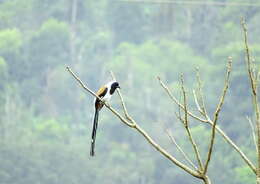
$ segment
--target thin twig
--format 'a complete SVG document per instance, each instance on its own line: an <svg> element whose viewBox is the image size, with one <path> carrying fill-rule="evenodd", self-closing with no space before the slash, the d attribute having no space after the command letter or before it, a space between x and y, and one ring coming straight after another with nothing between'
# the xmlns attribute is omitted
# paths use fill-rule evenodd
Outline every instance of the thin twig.
<svg viewBox="0 0 260 184"><path fill-rule="evenodd" d="M212 152L215 138L215 134L216 126L218 118L219 113L224 103L225 97L229 86L230 72L231 74L232 59L233 58L229 57L227 66L226 79L225 77L224 87L219 103L214 114L214 118L213 123L211 137L210 144L208 152L206 162L205 161L204 171L202 172L206 173L208 168L209 163L211 159Z"/></svg>
<svg viewBox="0 0 260 184"><path fill-rule="evenodd" d="M257 142L255 132L255 128L250 118L248 116L246 117L248 121L251 128L253 140L257 153L258 151Z"/></svg>
<svg viewBox="0 0 260 184"><path fill-rule="evenodd" d="M161 77L157 77L160 84L166 92L172 101L182 109L184 110L184 106L172 95L168 87L164 84L160 78ZM206 123L209 121L204 119L203 119L197 116L191 112L189 111L187 111L188 115L199 121Z"/></svg>
<svg viewBox="0 0 260 184"><path fill-rule="evenodd" d="M198 102L198 98L196 93L194 89L193 92L193 94L195 103L198 110L201 114L204 114L202 109L201 108L199 103Z"/></svg>
<svg viewBox="0 0 260 184"><path fill-rule="evenodd" d="M184 114L185 112L184 117L184 126L188 135L189 140L191 143L196 156L197 161L200 169L201 171L203 168L201 158L198 148L193 138L189 128L188 119L188 115L187 111L188 113L187 105L186 92L184 86L184 80L182 75L181 78L181 87L183 95L183 98Z"/></svg>
<svg viewBox="0 0 260 184"><path fill-rule="evenodd" d="M257 85L259 80L260 75L260 69L257 73L256 78Z"/></svg>
<svg viewBox="0 0 260 184"><path fill-rule="evenodd" d="M257 92L256 84L254 80L255 79L254 77L252 68L251 63L252 63L249 51L248 41L247 34L247 30L244 19L242 17L241 22L241 23L244 33L244 40L245 46L246 60L245 60L247 65L247 69L250 81L252 92L255 97Z"/></svg>
<svg viewBox="0 0 260 184"><path fill-rule="evenodd" d="M198 169L195 165L189 158L188 156L179 145L172 134L171 133L170 131L165 128L164 129L164 130L167 135L171 141L177 148L181 154L182 154L184 158L193 168L194 169L197 171L198 171ZM180 114L178 116L177 112L176 115L180 120L182 123L183 121ZM164 127L165 127L164 123L163 126Z"/></svg>
<svg viewBox="0 0 260 184"><path fill-rule="evenodd" d="M199 68L197 68L196 71L196 77L198 85L199 99L201 102L202 115L207 119L208 119L207 111L206 108L205 103L204 96L202 88L202 83L200 75Z"/></svg>
<svg viewBox="0 0 260 184"><path fill-rule="evenodd" d="M198 170L198 169L194 164L189 158L180 146L179 146L174 137L170 132L169 130L165 130L166 133L172 142L177 148L181 153L186 161L196 170Z"/></svg>
<svg viewBox="0 0 260 184"><path fill-rule="evenodd" d="M216 124L216 129L217 131L230 146L233 147L234 150L237 151L237 152L249 167L256 175L256 168L253 163L252 163L241 149L232 141L228 135L226 135L226 133L217 125ZM212 126L213 126L213 122L211 121L208 123Z"/></svg>
<svg viewBox="0 0 260 184"><path fill-rule="evenodd" d="M198 173L195 171L194 171L187 166L182 163L176 159L176 158L171 155L159 145L140 127L139 126L137 123L136 126L134 128L145 137L146 140L158 151L167 158L171 161L176 165L184 170L188 173L197 178L203 179L202 178L202 176Z"/></svg>
<svg viewBox="0 0 260 184"><path fill-rule="evenodd" d="M124 114L127 120L128 120L132 123L133 123L133 119L132 119L127 111L126 105L125 105L122 95L120 91L121 90L117 88L117 94L119 95L121 104L123 108ZM116 79L114 74L111 70L110 73L113 79L116 80Z"/></svg>
<svg viewBox="0 0 260 184"><path fill-rule="evenodd" d="M251 67L252 61L250 55L248 43L247 30L245 22L245 21L242 17L241 21L241 25L243 29L244 37L245 51L246 57L245 61L247 65L247 69L250 82L251 86L252 95L253 103L253 107L255 112L256 120L257 141L257 151L256 156L258 161L257 166L256 174L257 178L257 183L260 184L260 113L258 101L257 80L257 75L254 75L254 70L252 66Z"/></svg>

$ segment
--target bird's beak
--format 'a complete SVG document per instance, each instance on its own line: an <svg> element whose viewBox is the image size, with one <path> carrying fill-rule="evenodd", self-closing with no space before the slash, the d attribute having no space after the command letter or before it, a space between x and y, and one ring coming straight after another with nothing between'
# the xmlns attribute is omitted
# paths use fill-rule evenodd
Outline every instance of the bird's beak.
<svg viewBox="0 0 260 184"><path fill-rule="evenodd" d="M119 85L117 88L121 89L121 87Z"/></svg>

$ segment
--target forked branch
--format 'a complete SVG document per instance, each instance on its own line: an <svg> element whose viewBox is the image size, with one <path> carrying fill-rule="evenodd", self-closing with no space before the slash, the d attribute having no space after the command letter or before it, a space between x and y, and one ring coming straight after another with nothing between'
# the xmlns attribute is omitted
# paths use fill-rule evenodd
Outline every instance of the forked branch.
<svg viewBox="0 0 260 184"><path fill-rule="evenodd" d="M127 120L128 120L133 123L133 120L130 116L128 112L124 101L121 93L119 89L116 90L118 95L119 95L121 104L124 112L124 114ZM111 77L112 75L113 80L116 80L114 73L111 71L110 70Z"/></svg>
<svg viewBox="0 0 260 184"><path fill-rule="evenodd" d="M83 89L89 93L103 102L104 102L105 106L117 117L119 118L121 122L132 128L133 128L141 134L155 149L165 157L171 161L172 163L181 168L188 173L193 176L200 179L204 180L205 178L206 177L202 177L201 174L196 171L193 170L186 165L182 163L164 149L149 136L147 132L146 132L131 118L131 120L126 119L120 115L121 114L114 109L108 104L103 101L81 81L79 77L73 73L73 72L68 66L67 69L69 72L77 81ZM121 95L120 99L123 106L125 115L128 114L123 100L122 95ZM128 116L129 117L130 119L130 116Z"/></svg>
<svg viewBox="0 0 260 184"><path fill-rule="evenodd" d="M258 161L257 166L256 172L257 180L257 184L260 184L260 113L258 99L258 93L257 89L258 85L258 73L255 72L255 69L253 65L253 61L251 58L249 50L248 41L247 30L245 22L243 18L241 20L241 25L243 29L244 36L245 52L246 58L245 60L247 67L248 74L251 86L252 95L253 107L255 115L256 121L257 142L257 152L256 156Z"/></svg>
<svg viewBox="0 0 260 184"><path fill-rule="evenodd" d="M184 86L184 80L182 75L181 78L181 87L183 95L183 99L184 113L184 119L183 123L188 136L190 142L192 146L198 163L200 170L201 172L203 169L202 162L200 154L197 146L194 140L189 127L188 116L188 114L187 99L186 92Z"/></svg>
<svg viewBox="0 0 260 184"><path fill-rule="evenodd" d="M231 147L236 151L250 168L256 175L256 168L254 165L245 154L230 138L218 125L215 125L216 130ZM184 107L171 92L166 84L158 77L158 81L169 97L175 104L183 110L184 110ZM214 125L213 121L208 118L206 119L202 118L198 116L194 113L190 111L187 111L187 114L195 120L196 120L201 123L206 123L212 126Z"/></svg>
<svg viewBox="0 0 260 184"><path fill-rule="evenodd" d="M165 131L168 136L172 142L180 152L183 156L186 161L196 170L198 170L198 169L194 164L189 158L188 156L179 145L176 141L174 137L169 130L167 130Z"/></svg>
<svg viewBox="0 0 260 184"><path fill-rule="evenodd" d="M163 89L164 89L172 101L178 106L182 109L184 110L184 107L170 91L166 84L163 82L162 81L160 77L157 77L158 80ZM187 111L188 115L197 120L201 122L207 123L209 121L207 120L202 118L196 115L190 111Z"/></svg>
<svg viewBox="0 0 260 184"><path fill-rule="evenodd" d="M105 106L113 113L125 124L130 127L133 127L133 124L130 123L124 118L113 108L107 103L105 102L91 90L81 81L79 77L75 74L74 73L70 68L68 65L66 68L68 71L73 77L80 85L83 89L92 95L97 98L104 103Z"/></svg>
<svg viewBox="0 0 260 184"><path fill-rule="evenodd" d="M212 153L215 137L216 126L219 114L220 111L224 103L225 97L229 86L230 76L232 64L232 59L233 58L229 57L227 67L226 76L224 84L224 88L217 107L215 112L214 115L212 130L211 136L209 149L208 151L207 158L204 169L204 173L206 173L208 168L209 163L211 159Z"/></svg>

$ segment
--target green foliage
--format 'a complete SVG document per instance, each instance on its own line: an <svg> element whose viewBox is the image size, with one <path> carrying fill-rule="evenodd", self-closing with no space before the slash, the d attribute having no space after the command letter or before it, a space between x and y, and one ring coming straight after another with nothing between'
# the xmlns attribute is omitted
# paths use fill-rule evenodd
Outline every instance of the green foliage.
<svg viewBox="0 0 260 184"><path fill-rule="evenodd" d="M34 66L35 66L34 70L39 71L40 71L40 68L47 68L43 66L45 65L48 67L52 67L58 64L60 62L58 61L63 61L68 62L69 54L68 56L69 48L68 50L69 34L69 29L67 24L63 22L58 21L54 19L50 19L45 22L42 25L40 29L32 38L30 42L31 44L31 52L32 58L35 62Z"/></svg>
<svg viewBox="0 0 260 184"><path fill-rule="evenodd" d="M211 66L207 63L205 59L197 55L186 45L182 43L176 41L162 40L159 41L149 41L145 42L141 45L136 45L128 43L123 43L119 46L115 56L110 62L108 67L113 69L117 71L122 71L126 69L127 73L120 73L126 75L130 73L135 73L133 80L137 82L143 82L137 79L141 77L146 81L152 80L158 75L170 81L177 78L181 74L178 72L179 68L184 68L181 72L185 75L189 75L191 73L195 74L195 67L204 67L208 69L207 72L211 72ZM188 64L191 67L184 67ZM157 65L161 67L153 67ZM127 76L119 76L124 78ZM191 61L190 58L194 58ZM148 71L150 72L143 72Z"/></svg>
<svg viewBox="0 0 260 184"><path fill-rule="evenodd" d="M1 54L13 52L17 52L20 47L21 47L22 43L22 36L19 30L15 29L8 29L0 31L0 46Z"/></svg>
<svg viewBox="0 0 260 184"><path fill-rule="evenodd" d="M54 119L50 119L48 120L44 120L36 123L35 128L34 128L37 133L43 139L51 139L49 140L55 139L59 139L63 140L67 135L69 131L69 129L67 125L66 124L62 124L58 122Z"/></svg>
<svg viewBox="0 0 260 184"><path fill-rule="evenodd" d="M5 58L0 57L0 103L3 104L4 104L5 89L7 85L7 73L8 73L7 69L7 65L4 59ZM0 105L0 112L2 112L2 105Z"/></svg>
<svg viewBox="0 0 260 184"><path fill-rule="evenodd" d="M1 78L5 78L5 76L7 73L7 65L4 59L5 58L0 57L0 74Z"/></svg>
<svg viewBox="0 0 260 184"><path fill-rule="evenodd" d="M12 0L10 1L5 1L1 2L0 10L0 16L1 20L2 20L0 24L1 28L10 27L13 25L20 27L22 25L26 25L30 22L26 22L32 19L30 19L29 15L31 15L32 7L34 3L34 0ZM20 21L21 19L25 21L22 22Z"/></svg>

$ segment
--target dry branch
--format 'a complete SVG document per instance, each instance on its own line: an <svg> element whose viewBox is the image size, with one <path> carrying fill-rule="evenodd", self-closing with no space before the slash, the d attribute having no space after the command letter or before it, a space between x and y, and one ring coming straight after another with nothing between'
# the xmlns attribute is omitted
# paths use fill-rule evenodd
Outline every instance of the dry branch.
<svg viewBox="0 0 260 184"><path fill-rule="evenodd" d="M100 100L102 102L103 102L106 107L112 112L124 123L128 126L131 127L133 127L133 124L130 123L125 119L113 108L107 103L105 102L91 90L85 85L84 84L76 74L74 74L74 73L70 68L69 66L65 67L67 68L68 72L72 75L75 80L77 80L81 87L89 93Z"/></svg>
<svg viewBox="0 0 260 184"><path fill-rule="evenodd" d="M81 87L89 93L97 98L103 102L107 108L125 124L139 132L153 147L165 157L171 161L172 163L181 168L188 173L193 176L197 178L202 179L204 180L205 176L203 176L199 173L198 172L193 170L186 165L182 163L164 149L149 136L132 118L132 121L130 122L128 121L124 118L114 109L107 103L106 103L101 99L92 91L85 85L83 83L78 76L75 75L72 70L68 67L67 68L67 69L72 76L77 80ZM124 104L123 98L121 98L122 96L120 98L122 104ZM125 112L127 112L126 108L125 107Z"/></svg>
<svg viewBox="0 0 260 184"><path fill-rule="evenodd" d="M165 131L168 136L172 142L177 148L181 153L186 161L196 170L198 170L198 169L194 164L189 158L188 156L178 144L175 139L173 135L171 134L169 130L167 130Z"/></svg>
<svg viewBox="0 0 260 184"><path fill-rule="evenodd" d="M254 165L245 154L230 138L218 125L215 126L216 130L230 146L239 154L244 161L250 168L256 175L256 168ZM184 110L184 106L178 101L170 91L166 84L158 77L159 82L162 87L166 92L172 101L179 107ZM204 123L206 123L212 126L213 126L213 124L212 120L208 119L203 119L197 116L193 113L189 111L187 111L188 115L193 118L199 122Z"/></svg>
<svg viewBox="0 0 260 184"><path fill-rule="evenodd" d="M178 106L182 109L184 110L184 107L172 94L166 84L164 84L160 78L161 77L157 77L161 86L162 86L172 101ZM205 119L203 119L199 117L193 113L189 111L187 111L188 115L197 120L201 122L207 123L209 121Z"/></svg>
<svg viewBox="0 0 260 184"><path fill-rule="evenodd" d="M207 119L208 119L207 111L206 108L205 103L204 96L202 88L202 83L200 75L199 68L197 68L196 71L196 77L198 85L199 101L200 99L201 103L200 105L198 100L198 104L199 106L201 111L200 111L203 116ZM195 92L194 98L195 97L197 97Z"/></svg>
<svg viewBox="0 0 260 184"><path fill-rule="evenodd" d="M255 74L254 69L253 65L252 67L253 62L250 55L248 43L247 29L246 26L244 19L242 17L241 21L241 25L243 29L244 36L245 52L246 58L245 60L247 67L248 74L251 86L252 95L254 112L255 113L256 121L257 140L257 152L256 156L258 161L257 166L256 173L257 179L257 183L260 184L260 114L258 100L258 93L257 88L258 74Z"/></svg>
<svg viewBox="0 0 260 184"><path fill-rule="evenodd" d="M204 112L201 107L198 101L198 98L196 93L194 89L193 91L194 101L197 108L199 112L203 115L204 115Z"/></svg>
<svg viewBox="0 0 260 184"><path fill-rule="evenodd" d="M184 114L185 112L184 117L185 117L184 120L184 126L188 136L189 140L192 145L193 149L195 153L196 158L199 166L200 170L203 170L203 168L200 154L197 146L194 140L189 127L188 118L187 100L186 93L184 86L184 83L183 76L181 76L181 87L183 95L183 98Z"/></svg>
<svg viewBox="0 0 260 184"><path fill-rule="evenodd" d="M248 117L246 117L248 121L251 128L252 135L254 144L257 152L258 152L257 142L255 132L255 128L251 119L247 116Z"/></svg>
<svg viewBox="0 0 260 184"><path fill-rule="evenodd" d="M128 120L132 123L133 123L133 119L132 119L127 111L126 105L125 104L121 93L119 89L117 87L117 94L119 95L121 104L124 112L124 114L127 120ZM112 77L113 80L117 80L116 79L114 74L111 70L110 73Z"/></svg>
<svg viewBox="0 0 260 184"><path fill-rule="evenodd" d="M230 138L220 127L216 125L216 129L217 131L230 146L236 151L237 151L237 152L249 167L256 175L256 167L254 165L245 154ZM212 127L213 126L213 122L210 121L209 123Z"/></svg>
<svg viewBox="0 0 260 184"><path fill-rule="evenodd" d="M224 88L221 96L220 99L219 103L216 110L214 114L214 118L213 122L211 138L210 145L208 152L207 158L204 169L204 173L206 173L208 168L209 163L211 159L212 153L215 137L216 126L218 118L219 112L220 112L222 107L224 103L225 98L229 85L230 76L232 63L232 58L229 58L228 60L228 64L227 69L226 76L224 84Z"/></svg>

